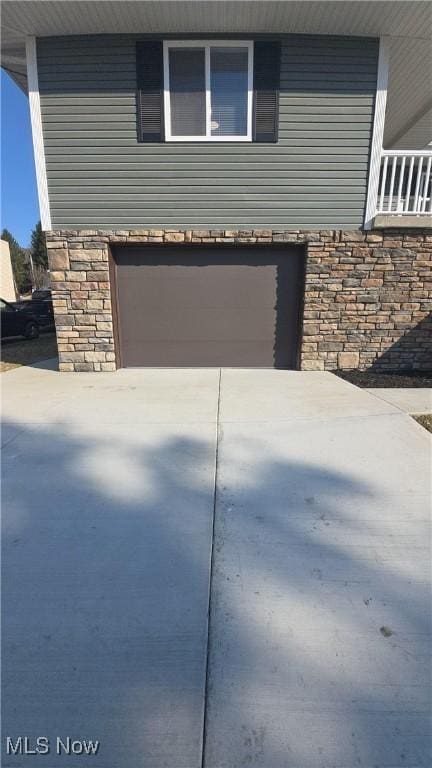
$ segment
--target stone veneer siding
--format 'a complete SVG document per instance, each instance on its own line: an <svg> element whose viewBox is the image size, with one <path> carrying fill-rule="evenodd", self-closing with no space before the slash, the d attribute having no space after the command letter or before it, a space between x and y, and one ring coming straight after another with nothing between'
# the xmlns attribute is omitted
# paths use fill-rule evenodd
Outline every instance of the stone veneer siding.
<svg viewBox="0 0 432 768"><path fill-rule="evenodd" d="M230 230L187 231L150 230L94 231L54 231L47 233L47 240L59 354L60 371L114 371L116 367L109 271L109 243L116 243L290 243L305 244L307 254L301 356L302 370L365 369L373 366L375 370L432 369L432 327L430 317L432 306L432 234L425 231L351 231L331 230L311 232L275 230L234 231Z"/></svg>

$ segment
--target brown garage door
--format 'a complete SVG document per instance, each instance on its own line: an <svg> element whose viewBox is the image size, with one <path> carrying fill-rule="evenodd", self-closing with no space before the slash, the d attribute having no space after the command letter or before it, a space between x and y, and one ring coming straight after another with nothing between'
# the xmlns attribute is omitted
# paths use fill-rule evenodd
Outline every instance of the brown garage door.
<svg viewBox="0 0 432 768"><path fill-rule="evenodd" d="M297 368L300 305L303 291L303 249L292 246L243 247L239 246L116 246L113 251L117 300L117 316L121 366L189 367L203 366Z"/></svg>

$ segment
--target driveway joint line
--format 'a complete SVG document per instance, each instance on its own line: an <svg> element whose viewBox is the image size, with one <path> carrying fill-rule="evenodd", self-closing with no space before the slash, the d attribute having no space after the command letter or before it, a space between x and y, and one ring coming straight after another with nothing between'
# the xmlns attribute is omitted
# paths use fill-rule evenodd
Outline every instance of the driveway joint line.
<svg viewBox="0 0 432 768"><path fill-rule="evenodd" d="M207 705L209 684L210 666L211 611L212 593L212 587L214 564L214 548L215 524L217 501L218 472L219 458L219 425L221 390L221 384L222 368L219 369L218 392L218 397L216 419L215 467L214 474L213 508L209 566L209 582L208 597L207 620L207 638L204 689L204 703L201 760L201 768L205 768L205 758L208 722L208 714Z"/></svg>
<svg viewBox="0 0 432 768"><path fill-rule="evenodd" d="M398 404L393 402L374 392L372 388L367 390L368 394L369 394L376 398L376 399L386 403L396 408L402 413L411 417L415 415L421 415L422 412L418 411L419 412L412 413ZM428 411L424 412L427 413ZM380 388L375 388L378 389Z"/></svg>

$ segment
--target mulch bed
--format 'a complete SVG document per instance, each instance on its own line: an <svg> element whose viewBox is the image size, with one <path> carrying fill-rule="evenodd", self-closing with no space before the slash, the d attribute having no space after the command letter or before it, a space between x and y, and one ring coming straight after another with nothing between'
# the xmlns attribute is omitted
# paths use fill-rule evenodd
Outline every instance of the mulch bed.
<svg viewBox="0 0 432 768"><path fill-rule="evenodd" d="M417 371L409 372L380 373L371 371L347 370L334 370L333 373L343 379L361 388L423 388L432 387L432 370L424 372Z"/></svg>

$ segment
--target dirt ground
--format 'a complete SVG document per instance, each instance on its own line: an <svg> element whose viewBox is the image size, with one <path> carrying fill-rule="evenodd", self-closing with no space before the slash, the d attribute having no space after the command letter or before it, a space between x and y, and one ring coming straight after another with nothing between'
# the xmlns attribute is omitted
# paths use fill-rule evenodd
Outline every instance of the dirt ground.
<svg viewBox="0 0 432 768"><path fill-rule="evenodd" d="M3 339L1 345L1 351L0 372L2 373L23 366L30 365L37 362L51 358L57 357L57 348L55 331L41 333L40 337L32 340L18 339Z"/></svg>
<svg viewBox="0 0 432 768"><path fill-rule="evenodd" d="M422 414L420 415L414 416L415 420L420 424L427 430L432 433L432 414Z"/></svg>

